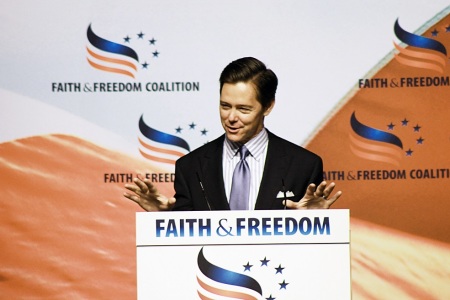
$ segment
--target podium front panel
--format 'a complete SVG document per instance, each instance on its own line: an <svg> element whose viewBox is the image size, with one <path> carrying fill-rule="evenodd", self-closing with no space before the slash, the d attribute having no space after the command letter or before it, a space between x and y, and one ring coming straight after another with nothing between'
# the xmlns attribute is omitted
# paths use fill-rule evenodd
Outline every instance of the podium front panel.
<svg viewBox="0 0 450 300"><path fill-rule="evenodd" d="M348 210L274 210L272 211L234 211L137 213L136 222L138 299L267 299L271 300L294 299L351 299L350 272L350 231Z"/></svg>

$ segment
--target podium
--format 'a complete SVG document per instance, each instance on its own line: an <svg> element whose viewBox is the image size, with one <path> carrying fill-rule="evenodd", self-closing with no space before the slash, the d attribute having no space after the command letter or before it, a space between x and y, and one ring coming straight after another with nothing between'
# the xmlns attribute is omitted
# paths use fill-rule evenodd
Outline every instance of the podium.
<svg viewBox="0 0 450 300"><path fill-rule="evenodd" d="M351 299L349 209L331 209L329 210L291 210L245 211L169 212L138 212L136 216L137 276L137 289L138 299L261 299L267 300L298 299Z"/></svg>

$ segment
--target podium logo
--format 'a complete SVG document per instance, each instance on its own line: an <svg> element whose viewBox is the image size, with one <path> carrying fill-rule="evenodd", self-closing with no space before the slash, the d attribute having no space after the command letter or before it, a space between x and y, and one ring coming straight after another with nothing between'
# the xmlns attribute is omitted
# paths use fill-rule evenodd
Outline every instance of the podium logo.
<svg viewBox="0 0 450 300"><path fill-rule="evenodd" d="M411 67L432 70L443 74L448 63L447 50L443 43L439 40L444 40L444 35L450 35L450 24L440 29L435 28L431 33L432 38L425 37L411 33L403 29L400 25L398 19L397 19L394 26L394 31L397 38L410 47L401 47L398 43L394 42L394 46L400 53L395 54L395 59L402 64Z"/></svg>
<svg viewBox="0 0 450 300"><path fill-rule="evenodd" d="M201 300L224 298L255 300L264 299L272 300L277 299L282 299L283 294L283 290L287 290L289 284L286 280L284 272L285 267L280 264L276 267L272 267L269 259L265 256L260 261L260 266L254 266L248 260L241 265L243 273L241 273L229 270L216 265L206 259L203 252L203 248L201 248L197 260L199 271L197 277L198 287L197 292ZM256 277L261 278L261 282L264 282L264 291L260 282ZM242 274L247 272L253 276Z"/></svg>
<svg viewBox="0 0 450 300"><path fill-rule="evenodd" d="M88 43L86 48L87 52L87 60L91 67L101 71L113 73L135 78L138 71L144 69L148 69L150 65L148 61L140 61L137 52L130 46L111 41L101 37L94 32L92 28L92 24L88 25L87 33ZM128 35L123 38L123 43L128 44L135 44L139 43L142 48L142 43L147 43L147 47L150 47L150 51L152 51L153 58L157 58L160 53L155 49L156 41L153 37L149 40L145 38L145 33L141 32L136 34L134 38Z"/></svg>
<svg viewBox="0 0 450 300"><path fill-rule="evenodd" d="M422 127L418 124L412 127L410 121L406 118L399 122L401 125L397 124L393 121L387 122L386 126L388 131L381 130L364 124L357 119L356 112L353 112L350 119L351 130L349 135L351 151L357 156L369 160L383 162L397 166L399 166L401 162L405 157L409 158L413 157L415 149L422 146L425 140L420 134ZM402 134L409 143L406 148L401 138L393 132L398 132ZM413 145L410 145L412 140Z"/></svg>

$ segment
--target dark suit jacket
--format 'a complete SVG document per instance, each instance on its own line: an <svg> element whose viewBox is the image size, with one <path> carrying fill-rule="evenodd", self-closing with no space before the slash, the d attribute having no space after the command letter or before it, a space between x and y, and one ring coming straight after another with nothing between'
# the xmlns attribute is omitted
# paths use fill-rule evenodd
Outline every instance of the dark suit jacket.
<svg viewBox="0 0 450 300"><path fill-rule="evenodd" d="M268 132L269 141L263 175L256 203L255 209L283 209L282 198L277 198L278 191L283 191L282 181L284 181L286 191L292 191L295 196L288 198L297 202L303 197L307 187L311 183L319 184L323 179L323 167L321 158L315 154L305 149ZM173 210L211 210L230 210L224 187L222 161L223 145L225 134L215 140L206 144L181 158L176 162L174 183L176 204ZM199 179L203 185L206 195L203 193Z"/></svg>

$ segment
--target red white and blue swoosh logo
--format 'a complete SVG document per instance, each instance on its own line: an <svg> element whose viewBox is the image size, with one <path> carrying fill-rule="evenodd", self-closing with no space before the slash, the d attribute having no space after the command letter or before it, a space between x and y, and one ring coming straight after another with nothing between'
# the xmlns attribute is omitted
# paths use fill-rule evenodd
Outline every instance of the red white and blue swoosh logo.
<svg viewBox="0 0 450 300"><path fill-rule="evenodd" d="M141 70L147 70L150 68L151 60L158 58L160 54L156 47L156 40L154 37L148 38L144 32L140 32L134 35L124 35L122 43L115 42L102 37L94 32L92 28L92 24L89 24L87 31L87 35L88 43L86 47L87 53L87 60L90 66L98 70L125 76L135 78L137 73ZM137 51L131 47L132 44L140 48L145 47L145 53L151 53L151 57L146 57L147 60L140 61Z"/></svg>
<svg viewBox="0 0 450 300"><path fill-rule="evenodd" d="M207 137L208 130L204 129L200 130L198 125L192 122L184 128L179 125L173 129L174 134L155 129L155 128L148 125L145 121L143 115L139 118L139 152L144 158L157 163L161 163L174 166L177 159L178 159L191 151L191 147L188 142L189 139L182 138L184 132L189 132L184 135L187 136L195 135L205 143L208 142Z"/></svg>
<svg viewBox="0 0 450 300"><path fill-rule="evenodd" d="M286 291L289 287L290 282L288 282L283 272L287 267L281 264L273 264L268 257L257 259L258 264L253 265L250 261L246 260L241 266L243 272L237 272L226 269L211 262L205 257L203 247L199 252L197 262L199 270L197 276L197 280L198 284L197 293L201 300L222 299L233 299L256 300L264 299L268 300L283 299L283 291ZM259 277L260 280L254 279Z"/></svg>
<svg viewBox="0 0 450 300"><path fill-rule="evenodd" d="M351 130L349 135L351 151L357 156L365 159L380 162L384 162L392 165L399 166L404 158L412 158L415 151L424 145L425 141L421 134L422 127L418 123L414 126L408 118L399 119L399 122L391 121L387 121L386 126L387 130L376 128L363 123L357 117L355 112L353 112L350 119L350 124Z"/></svg>
<svg viewBox="0 0 450 300"><path fill-rule="evenodd" d="M442 28L435 28L431 33L431 37L425 37L411 33L403 29L400 25L398 19L397 19L394 25L394 33L398 39L409 47L403 47L394 42L394 46L399 52L395 54L395 58L399 63L411 67L432 70L443 74L448 62L448 55L446 47L442 42L445 35L450 35L450 24Z"/></svg>

